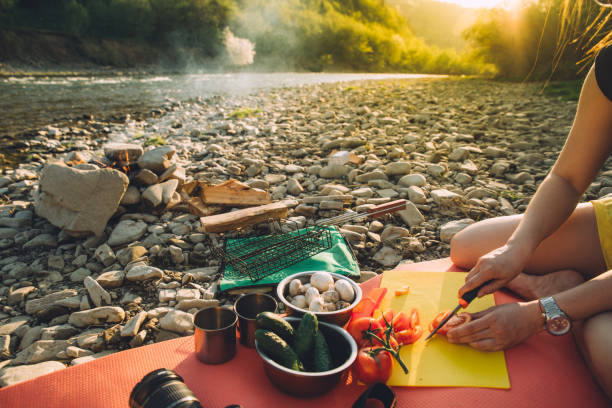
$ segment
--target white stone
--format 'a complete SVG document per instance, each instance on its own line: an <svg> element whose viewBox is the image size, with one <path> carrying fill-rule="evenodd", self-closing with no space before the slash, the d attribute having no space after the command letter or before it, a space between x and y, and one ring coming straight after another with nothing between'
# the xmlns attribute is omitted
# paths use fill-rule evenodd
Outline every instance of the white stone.
<svg viewBox="0 0 612 408"><path fill-rule="evenodd" d="M386 174L391 176L400 175L405 175L409 173L411 168L411 164L408 162L399 161L397 162L392 162L386 165L385 168L385 172Z"/></svg>
<svg viewBox="0 0 612 408"><path fill-rule="evenodd" d="M126 279L129 281L142 281L150 279L160 279L163 277L163 273L160 269L150 266L144 265L141 265L130 268L126 275Z"/></svg>
<svg viewBox="0 0 612 408"><path fill-rule="evenodd" d="M193 329L193 315L179 310L170 310L164 317L160 319L159 323L161 328L165 330L171 331L176 333L183 334Z"/></svg>
<svg viewBox="0 0 612 408"><path fill-rule="evenodd" d="M210 307L214 307L219 305L219 299L192 299L190 300L182 300L176 305L176 309L184 311L192 309L202 309Z"/></svg>
<svg viewBox="0 0 612 408"><path fill-rule="evenodd" d="M431 196L434 202L440 206L451 207L457 206L462 204L462 197L455 193L445 189L437 189L432 191L431 192Z"/></svg>
<svg viewBox="0 0 612 408"><path fill-rule="evenodd" d="M88 275L83 281L84 285L87 290L92 301L96 307L102 306L103 301L107 304L111 304L111 297L109 293L95 280Z"/></svg>
<svg viewBox="0 0 612 408"><path fill-rule="evenodd" d="M52 293L41 298L26 301L25 309L26 313L32 315L36 315L49 309L56 301L74 296L76 297L77 291L72 289L67 289Z"/></svg>
<svg viewBox="0 0 612 408"><path fill-rule="evenodd" d="M384 266L389 267L397 265L402 259L402 257L396 250L392 248L387 246L383 246L373 257L372 259L377 262Z"/></svg>
<svg viewBox="0 0 612 408"><path fill-rule="evenodd" d="M176 301L179 302L183 300L199 299L201 295L199 290L197 289L178 289L176 293Z"/></svg>
<svg viewBox="0 0 612 408"><path fill-rule="evenodd" d="M130 319L127 323L122 329L120 334L124 337L131 337L136 336L142 324L147 316L147 312L141 311Z"/></svg>
<svg viewBox="0 0 612 408"><path fill-rule="evenodd" d="M16 358L13 360L13 364L30 364L37 363L54 359L57 353L64 351L69 344L64 340L38 340L17 354Z"/></svg>
<svg viewBox="0 0 612 408"><path fill-rule="evenodd" d="M332 179L336 178L340 178L344 176L352 169L348 166L343 164L331 164L320 169L319 173L319 177L324 178Z"/></svg>
<svg viewBox="0 0 612 408"><path fill-rule="evenodd" d="M172 163L172 159L175 153L175 148L171 146L162 146L145 151L138 160L139 168L148 169L159 174L169 168Z"/></svg>
<svg viewBox="0 0 612 408"><path fill-rule="evenodd" d="M4 387L16 384L20 382L35 378L65 368L65 365L57 361L46 361L41 363L29 365L23 365L11 367L6 367L0 371L0 387Z"/></svg>
<svg viewBox="0 0 612 408"><path fill-rule="evenodd" d="M77 327L86 327L92 325L98 325L106 323L118 323L124 320L125 314L124 310L120 307L106 306L96 308L72 313L69 318L69 323Z"/></svg>
<svg viewBox="0 0 612 408"><path fill-rule="evenodd" d="M158 294L158 299L160 303L165 303L176 300L176 290L172 289L161 289Z"/></svg>
<svg viewBox="0 0 612 408"><path fill-rule="evenodd" d="M138 240L147 230L147 224L141 221L129 220L123 220L117 224L117 225L113 230L107 242L109 246L116 246L130 243Z"/></svg>
<svg viewBox="0 0 612 408"><path fill-rule="evenodd" d="M121 287L123 284L125 276L124 272L120 270L115 271L110 271L102 273L96 280L103 288L114 288Z"/></svg>
<svg viewBox="0 0 612 408"><path fill-rule="evenodd" d="M421 174L409 174L404 176L397 182L401 185L407 187L414 186L418 186L423 187L426 183L426 177Z"/></svg>
<svg viewBox="0 0 612 408"><path fill-rule="evenodd" d="M441 241L449 243L454 235L475 222L474 220L467 218L464 219L456 220L449 222L445 224L440 227L440 237Z"/></svg>
<svg viewBox="0 0 612 408"><path fill-rule="evenodd" d="M397 212L405 223L412 227L417 226L421 224L425 221L425 218L420 211L413 202L407 200L406 205L406 209Z"/></svg>

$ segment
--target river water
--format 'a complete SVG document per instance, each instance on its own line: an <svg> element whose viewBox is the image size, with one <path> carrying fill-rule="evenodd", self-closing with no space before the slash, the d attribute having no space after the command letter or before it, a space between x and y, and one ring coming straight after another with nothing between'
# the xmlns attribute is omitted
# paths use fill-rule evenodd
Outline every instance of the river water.
<svg viewBox="0 0 612 408"><path fill-rule="evenodd" d="M416 79L433 76L412 74L272 73L233 73L229 74L193 74L187 75L107 76L45 77L10 77L0 78L0 136L11 135L87 114L96 117L143 110L159 106L170 97L180 101L200 97L208 97L218 94L243 94L266 89L345 81L408 78Z"/></svg>

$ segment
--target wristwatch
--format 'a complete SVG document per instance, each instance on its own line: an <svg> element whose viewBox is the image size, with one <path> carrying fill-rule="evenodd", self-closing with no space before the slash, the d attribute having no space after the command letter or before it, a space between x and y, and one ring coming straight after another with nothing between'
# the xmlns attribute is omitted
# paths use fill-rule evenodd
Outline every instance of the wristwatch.
<svg viewBox="0 0 612 408"><path fill-rule="evenodd" d="M560 309L553 297L539 298L540 307L545 315L545 328L551 335L560 336L569 332L571 328L571 321L567 314Z"/></svg>

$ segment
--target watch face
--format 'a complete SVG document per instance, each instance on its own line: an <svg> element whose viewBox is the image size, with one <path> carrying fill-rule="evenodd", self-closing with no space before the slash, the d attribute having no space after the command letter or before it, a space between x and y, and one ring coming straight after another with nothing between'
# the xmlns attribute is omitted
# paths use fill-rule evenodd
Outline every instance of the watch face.
<svg viewBox="0 0 612 408"><path fill-rule="evenodd" d="M563 316L559 315L560 316L555 316L547 320L547 329L551 334L556 335L561 335L565 334L570 331L571 325L569 319Z"/></svg>

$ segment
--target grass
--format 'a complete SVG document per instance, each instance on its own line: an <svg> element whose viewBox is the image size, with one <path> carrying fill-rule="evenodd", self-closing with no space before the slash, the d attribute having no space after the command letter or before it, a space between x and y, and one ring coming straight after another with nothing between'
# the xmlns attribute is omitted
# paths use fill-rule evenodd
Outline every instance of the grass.
<svg viewBox="0 0 612 408"><path fill-rule="evenodd" d="M501 198L502 197L513 201L514 200L525 198L524 197L523 193L506 190L500 193Z"/></svg>
<svg viewBox="0 0 612 408"><path fill-rule="evenodd" d="M242 109L238 109L232 112L229 116L234 119L243 119L247 117L251 117L261 112L261 109L243 108Z"/></svg>
<svg viewBox="0 0 612 408"><path fill-rule="evenodd" d="M573 80L571 81L559 81L551 82L545 86L543 90L546 95L559 98L564 100L573 101L578 101L583 80Z"/></svg>
<svg viewBox="0 0 612 408"><path fill-rule="evenodd" d="M159 136L156 135L147 139L144 143L143 146L145 148L149 146L159 146L166 145L167 141L163 137Z"/></svg>

